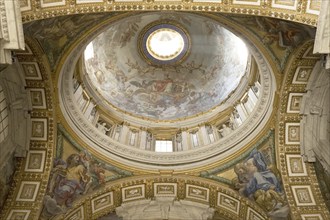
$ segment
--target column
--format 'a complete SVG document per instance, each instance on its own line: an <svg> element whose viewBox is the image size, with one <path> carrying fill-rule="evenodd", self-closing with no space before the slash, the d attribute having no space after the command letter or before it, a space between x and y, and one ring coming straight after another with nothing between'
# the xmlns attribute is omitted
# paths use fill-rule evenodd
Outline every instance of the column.
<svg viewBox="0 0 330 220"><path fill-rule="evenodd" d="M173 140L175 144L175 151L180 151L184 150L182 148L182 133L177 133L173 139Z"/></svg>
<svg viewBox="0 0 330 220"><path fill-rule="evenodd" d="M187 132L188 131L182 131L182 147L183 151L186 150L188 150L188 136L189 136Z"/></svg>
<svg viewBox="0 0 330 220"><path fill-rule="evenodd" d="M236 111L235 109L231 115L230 120L233 124L233 129L235 129L239 127L242 122L237 112Z"/></svg>
<svg viewBox="0 0 330 220"><path fill-rule="evenodd" d="M205 127L208 137L209 143L211 143L215 142L215 138L216 140L215 136L214 127L215 126L207 125Z"/></svg>
<svg viewBox="0 0 330 220"><path fill-rule="evenodd" d="M258 100L258 98L252 90L251 87L248 92L249 99L250 99L253 104L253 106L255 106Z"/></svg>
<svg viewBox="0 0 330 220"><path fill-rule="evenodd" d="M129 128L127 124L128 123L124 123L121 130L119 141L120 143L127 144L128 135L129 133Z"/></svg>
<svg viewBox="0 0 330 220"><path fill-rule="evenodd" d="M202 143L199 144L201 145L206 145L210 144L210 141L207 130L206 129L205 125L204 125L200 127L199 132L202 138L200 139L202 139Z"/></svg>
<svg viewBox="0 0 330 220"><path fill-rule="evenodd" d="M84 113L84 116L88 119L90 119L91 114L94 108L94 103L90 101L88 104Z"/></svg>
<svg viewBox="0 0 330 220"><path fill-rule="evenodd" d="M247 95L244 101L244 106L247 112L250 113L254 110L253 109L254 106L252 102L250 97Z"/></svg>
<svg viewBox="0 0 330 220"><path fill-rule="evenodd" d="M116 124L115 127L113 134L113 139L117 141L120 141L120 136L122 128L122 125Z"/></svg>
<svg viewBox="0 0 330 220"><path fill-rule="evenodd" d="M139 148L145 150L147 145L147 133L145 128L141 128L140 133L140 139Z"/></svg>
<svg viewBox="0 0 330 220"><path fill-rule="evenodd" d="M239 115L241 120L243 121L241 122L245 121L245 120L247 117L247 113L245 109L244 108L240 102L236 107L236 109Z"/></svg>

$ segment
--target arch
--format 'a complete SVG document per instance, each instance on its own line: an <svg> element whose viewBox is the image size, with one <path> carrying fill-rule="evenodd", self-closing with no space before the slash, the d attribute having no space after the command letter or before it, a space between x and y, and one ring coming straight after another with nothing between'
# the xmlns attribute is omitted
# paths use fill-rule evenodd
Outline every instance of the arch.
<svg viewBox="0 0 330 220"><path fill-rule="evenodd" d="M323 199L319 188L314 185L318 185L313 163L304 163L301 153L301 146L302 134L297 137L289 132L296 128L299 133L301 124L300 119L300 113L302 106L302 101L297 108L293 107L294 96L301 100L305 92L306 86L313 77L312 74L318 74L318 72L312 72L313 68L318 65L319 56L311 53L313 42L307 42L292 55L292 59L286 69L280 93L280 98L278 112L278 123L276 127L276 144L278 145L277 152L279 163L281 173L287 197L290 206L292 219L302 219L308 216L319 216L318 218L329 219L329 213L324 203L321 202ZM303 211L307 207L312 208L317 206L325 211L312 211L307 214ZM305 201L301 196L305 193L309 197Z"/></svg>
<svg viewBox="0 0 330 220"><path fill-rule="evenodd" d="M48 180L53 161L53 153L55 149L56 133L56 124L54 104L53 88L47 60L43 58L43 53L36 42L30 39L25 39L29 49L25 51L18 51L16 64L22 72L22 78L27 92L21 104L17 102L18 106L22 106L28 110L28 114L21 112L20 115L15 115L15 120L21 120L17 123L22 123L22 127L24 122L20 117L25 116L31 116L30 125L24 129L28 136L28 142L26 149L22 150L21 154L16 154L17 159L15 176L14 181L16 187L11 187L5 204L2 210L0 219L11 219L18 216L28 219L38 219L43 205L42 201L48 184ZM13 135L21 135L15 128L11 133Z"/></svg>
<svg viewBox="0 0 330 220"><path fill-rule="evenodd" d="M218 182L194 176L180 175L175 175L170 177L155 175L151 176L142 176L130 177L114 181L105 185L105 186L94 192L92 196L88 196L76 201L72 207L64 214L56 216L56 219L69 219L73 216L84 216L85 219L96 219L114 211L115 209L123 204L129 204L130 201L143 201L160 195L159 191L159 186L168 187L169 192L177 200L190 201L208 205L216 210L220 214L225 216L229 219L242 219L246 216L256 215L261 219L268 219L267 216L258 205L245 198L242 198L237 192L225 185ZM94 208L97 202L107 197L107 201L103 208ZM131 196L130 190L136 192L137 196Z"/></svg>

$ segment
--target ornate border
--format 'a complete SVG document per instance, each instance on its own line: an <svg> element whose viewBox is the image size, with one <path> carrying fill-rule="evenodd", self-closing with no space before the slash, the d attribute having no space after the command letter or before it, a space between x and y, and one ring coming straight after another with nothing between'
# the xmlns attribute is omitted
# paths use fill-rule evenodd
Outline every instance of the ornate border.
<svg viewBox="0 0 330 220"><path fill-rule="evenodd" d="M141 175L143 176L135 176L110 182L102 188L96 191L91 195L83 197L74 203L73 207L64 214L56 216L53 220L62 219L66 216L70 216L83 206L86 219L95 219L114 211L116 207L119 207L122 203L129 202L128 200L124 200L122 194L125 189L144 188L144 195L133 199L149 199L154 197L154 188L158 183L171 185L172 184L177 184L177 199L184 200L186 197L187 186L192 187L205 189L209 189L209 199L207 204L216 209L216 211L232 220L243 219L247 214L248 209L264 219L268 219L266 213L256 204L248 199L242 198L238 193L227 186L218 182L194 176L182 175L177 175L166 177L162 177L158 175L151 175L147 176ZM90 200L93 200L109 193L109 192L113 192L114 205L106 208L94 213L92 212L92 208L90 204ZM240 201L240 207L237 213L229 211L225 208L219 205L218 204L218 192L226 196L231 199ZM197 200L193 201L204 203L203 201Z"/></svg>
<svg viewBox="0 0 330 220"><path fill-rule="evenodd" d="M283 81L282 89L279 93L280 97L278 113L278 121L276 131L276 142L279 165L284 186L288 202L290 207L292 219L300 219L303 214L310 213L315 213L315 215L324 216L325 219L330 219L330 215L324 202L319 188L313 164L311 163L306 163L302 173L293 175L288 171L290 164L288 164L287 155L300 155L300 141L292 143L286 141L286 125L291 124L300 126L300 117L299 112L295 113L287 113L287 107L290 103L288 98L291 93L301 93L305 91L306 84L297 84L293 80L298 69L302 67L306 67L313 68L317 62L317 59L303 58L313 45L313 41L306 43L302 46L292 55L292 59L288 64ZM305 205L298 201L297 195L293 193L293 189L299 187L306 187L309 191L311 196L313 196L313 201ZM316 74L312 72L311 74Z"/></svg>
<svg viewBox="0 0 330 220"><path fill-rule="evenodd" d="M43 8L47 5L40 1L34 0L26 0L29 2L25 3L30 7L25 7L22 11L22 18L24 23L31 21L65 15L101 12L122 11L162 11L167 10L201 12L223 13L251 15L272 17L306 24L316 26L319 9L317 8L311 8L311 0L294 0L298 3L296 7L284 4L273 5L273 0L259 1L248 1L208 0L204 1L198 0L181 0L175 1L149 0L145 1L127 0L122 1L108 0L97 1L87 0L83 3L80 1L63 0L62 5L49 3L47 6L51 6L52 7ZM282 5L279 9L278 5Z"/></svg>
<svg viewBox="0 0 330 220"><path fill-rule="evenodd" d="M33 108L31 115L32 121L47 123L46 131L42 137L31 139L28 155L34 152L40 152L42 156L41 167L40 169L27 169L29 161L29 157L23 158L17 160L15 177L16 187L12 187L5 204L1 213L0 219L10 218L11 213L16 210L26 210L28 214L28 219L38 219L43 205L42 201L48 184L48 180L53 159L52 160L55 143L56 132L55 121L55 112L53 108L53 102L54 98L53 87L48 63L45 58L41 49L37 43L30 39L26 39L26 43L30 49L28 53L17 53L17 58L20 63L31 63L38 67L38 77L36 78L25 77L27 91L30 89L38 89L43 88L45 93L45 103L48 109L39 109ZM31 199L21 199L20 196L25 183L31 183L36 185L37 189Z"/></svg>

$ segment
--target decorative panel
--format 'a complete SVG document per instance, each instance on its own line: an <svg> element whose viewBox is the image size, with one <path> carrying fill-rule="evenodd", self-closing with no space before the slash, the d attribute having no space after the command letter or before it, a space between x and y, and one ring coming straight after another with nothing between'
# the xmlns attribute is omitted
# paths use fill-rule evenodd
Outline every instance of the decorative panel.
<svg viewBox="0 0 330 220"><path fill-rule="evenodd" d="M49 7L53 7L65 5L65 0L41 0L41 7L44 8Z"/></svg>
<svg viewBox="0 0 330 220"><path fill-rule="evenodd" d="M319 15L320 11L321 1L323 0L307 0L307 3L306 12L313 14Z"/></svg>
<svg viewBox="0 0 330 220"><path fill-rule="evenodd" d="M240 201L237 199L220 192L218 192L218 196L217 205L226 209L230 211L235 213L235 214L239 215L240 205Z"/></svg>
<svg viewBox="0 0 330 220"><path fill-rule="evenodd" d="M306 176L308 175L307 172L305 163L304 163L301 155L293 154L287 154L286 157L287 164L288 170L288 175L291 176Z"/></svg>
<svg viewBox="0 0 330 220"><path fill-rule="evenodd" d="M265 218L259 213L249 207L248 207L247 211L246 220L265 220Z"/></svg>
<svg viewBox="0 0 330 220"><path fill-rule="evenodd" d="M301 217L302 220L323 220L323 218L321 214L302 214Z"/></svg>
<svg viewBox="0 0 330 220"><path fill-rule="evenodd" d="M287 113L299 113L300 111L301 104L302 100L303 93L290 93L289 96L287 107Z"/></svg>
<svg viewBox="0 0 330 220"><path fill-rule="evenodd" d="M122 191L122 201L125 202L140 199L145 198L145 185L143 184L139 185L137 185L123 188Z"/></svg>
<svg viewBox="0 0 330 220"><path fill-rule="evenodd" d="M104 209L110 207L114 205L113 194L113 192L108 192L110 193L106 193L91 200L92 213L94 213Z"/></svg>
<svg viewBox="0 0 330 220"><path fill-rule="evenodd" d="M103 2L103 0L76 0L76 3L79 4L83 4L94 3Z"/></svg>
<svg viewBox="0 0 330 220"><path fill-rule="evenodd" d="M22 12L25 11L31 10L31 1L29 0L20 0L20 7Z"/></svg>
<svg viewBox="0 0 330 220"><path fill-rule="evenodd" d="M308 66L299 66L296 70L296 71L293 78L293 84L307 84L308 80L312 70L312 67Z"/></svg>
<svg viewBox="0 0 330 220"><path fill-rule="evenodd" d="M289 145L299 145L300 143L300 123L286 123L285 126L285 143Z"/></svg>
<svg viewBox="0 0 330 220"><path fill-rule="evenodd" d="M46 109L47 105L46 107L45 91L44 88L31 88L30 90L29 88L31 100L32 106L35 109Z"/></svg>
<svg viewBox="0 0 330 220"><path fill-rule="evenodd" d="M21 64L25 74L25 79L30 80L42 80L42 78L38 64L35 62L20 62L20 64Z"/></svg>
<svg viewBox="0 0 330 220"><path fill-rule="evenodd" d="M47 119L45 118L34 118L30 120L32 121L32 122L31 139L31 140L42 141L47 141L47 125L48 127Z"/></svg>
<svg viewBox="0 0 330 220"><path fill-rule="evenodd" d="M12 209L9 214L6 220L28 220L30 212L31 212L31 210L17 209Z"/></svg>
<svg viewBox="0 0 330 220"><path fill-rule="evenodd" d="M30 150L28 153L27 157L27 161L25 167L25 171L28 172L42 172L44 171L44 167L45 161L46 151L42 150Z"/></svg>
<svg viewBox="0 0 330 220"><path fill-rule="evenodd" d="M22 181L19 189L17 197L16 196L16 201L20 201L31 202L35 201L39 189L40 183L41 182L29 181Z"/></svg>
<svg viewBox="0 0 330 220"><path fill-rule="evenodd" d="M279 8L291 10L296 10L298 0L272 0L272 6L275 8Z"/></svg>
<svg viewBox="0 0 330 220"><path fill-rule="evenodd" d="M177 197L177 184L175 183L154 183L154 196L170 196Z"/></svg>
<svg viewBox="0 0 330 220"><path fill-rule="evenodd" d="M208 202L209 200L209 189L207 188L196 186L188 184L186 186L186 198Z"/></svg>
<svg viewBox="0 0 330 220"><path fill-rule="evenodd" d="M86 219L84 213L84 208L85 207L81 206L80 207L76 209L68 215L65 219L66 220L82 220Z"/></svg>
<svg viewBox="0 0 330 220"><path fill-rule="evenodd" d="M299 206L312 206L316 205L312 191L310 185L291 185L291 187L295 201L298 207Z"/></svg>
<svg viewBox="0 0 330 220"><path fill-rule="evenodd" d="M222 3L222 0L192 0L192 2L201 3Z"/></svg>
<svg viewBox="0 0 330 220"><path fill-rule="evenodd" d="M260 5L260 0L233 0L233 4L248 5Z"/></svg>

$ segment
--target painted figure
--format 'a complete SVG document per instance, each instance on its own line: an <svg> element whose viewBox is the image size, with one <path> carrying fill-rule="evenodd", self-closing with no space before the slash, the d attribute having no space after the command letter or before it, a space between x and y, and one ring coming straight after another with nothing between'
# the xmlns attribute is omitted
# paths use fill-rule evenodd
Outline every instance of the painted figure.
<svg viewBox="0 0 330 220"><path fill-rule="evenodd" d="M238 177L233 180L234 187L239 190L240 194L249 198L253 200L263 208L271 216L287 216L288 212L288 208L280 182L280 180L276 173L272 168L267 165L266 160L263 154L255 149L250 153L250 154L246 160L238 164L234 167L234 171Z"/></svg>
<svg viewBox="0 0 330 220"><path fill-rule="evenodd" d="M87 169L83 164L80 158L79 154L72 154L67 158L66 165L65 176L61 175L57 175L56 184L53 191L55 199L58 205L64 205L70 207L73 201L77 195L83 194L86 192L87 186L91 178L87 174Z"/></svg>

